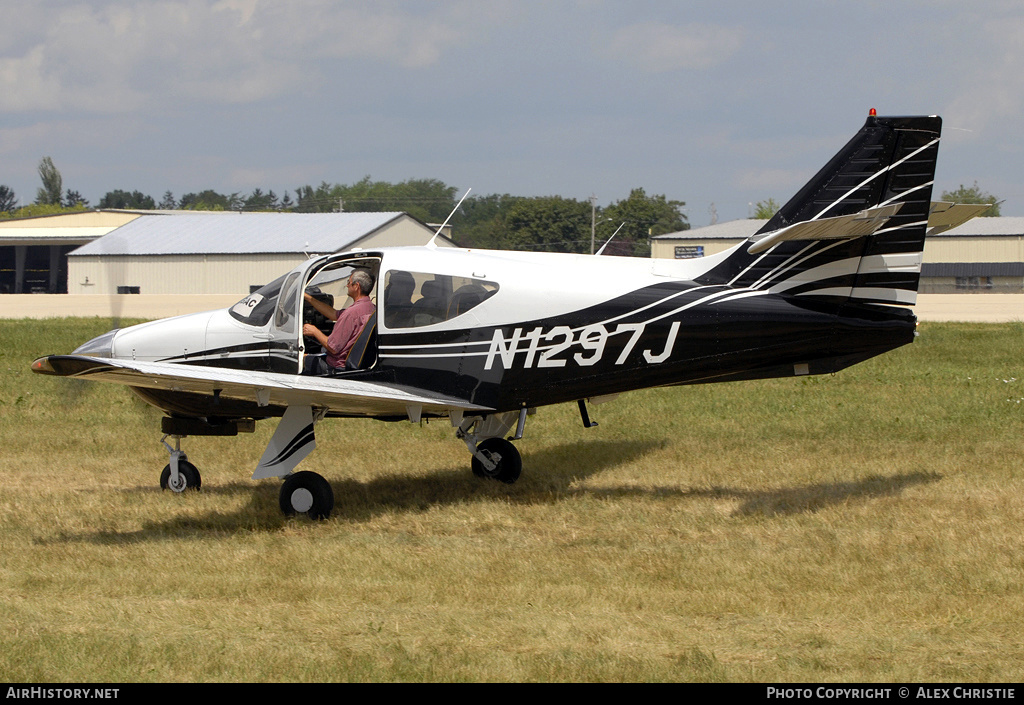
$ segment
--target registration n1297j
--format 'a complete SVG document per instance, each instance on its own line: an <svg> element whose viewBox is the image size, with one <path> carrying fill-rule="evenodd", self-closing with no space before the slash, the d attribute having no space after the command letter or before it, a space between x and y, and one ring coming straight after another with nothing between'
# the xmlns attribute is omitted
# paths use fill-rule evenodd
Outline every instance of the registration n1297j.
<svg viewBox="0 0 1024 705"><path fill-rule="evenodd" d="M575 330L567 326L557 326L545 331L541 326L524 333L523 328L515 328L508 339L500 328L494 331L484 366L487 370L491 369L497 359L503 368L511 369L516 362L516 356L522 354L522 369L565 367L570 361L581 367L593 366L602 360L610 337L622 334L630 336L614 361L616 365L623 365L633 352L644 333L646 322L636 323L619 323L613 331L609 331L604 324L592 324ZM676 320L671 325L662 350L656 353L648 348L641 353L648 364L659 364L668 359L672 352L677 338L680 323Z"/></svg>

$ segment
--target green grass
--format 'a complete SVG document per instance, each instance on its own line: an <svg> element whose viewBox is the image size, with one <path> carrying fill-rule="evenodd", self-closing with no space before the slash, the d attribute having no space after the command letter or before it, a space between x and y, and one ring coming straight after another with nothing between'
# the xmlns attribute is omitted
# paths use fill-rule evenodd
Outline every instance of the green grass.
<svg viewBox="0 0 1024 705"><path fill-rule="evenodd" d="M106 329L104 320L0 322L0 677L8 681L1019 681L1024 675L1022 521L1024 517L1024 325L923 324L916 343L833 376L649 390L590 408L600 427L583 430L574 405L546 408L530 419L521 442L525 474L515 486L477 480L449 425L327 420L318 426L318 450L302 464L332 481L336 511L327 523L283 518L277 507L278 482L248 480L276 422L259 423L255 437L184 439L183 448L203 472L203 491L180 496L158 490L157 478L168 457L159 442L159 415L122 388L35 376L28 365L36 355L65 351Z"/></svg>

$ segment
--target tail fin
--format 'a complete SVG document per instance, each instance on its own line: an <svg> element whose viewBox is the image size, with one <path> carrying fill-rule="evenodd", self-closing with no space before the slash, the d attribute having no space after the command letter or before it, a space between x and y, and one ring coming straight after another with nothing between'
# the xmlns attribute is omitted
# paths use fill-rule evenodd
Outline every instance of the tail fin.
<svg viewBox="0 0 1024 705"><path fill-rule="evenodd" d="M861 303L914 304L916 299L941 127L941 117L870 117L860 131L787 203L751 238L698 280L702 283L721 283L803 297L827 304Z"/></svg>

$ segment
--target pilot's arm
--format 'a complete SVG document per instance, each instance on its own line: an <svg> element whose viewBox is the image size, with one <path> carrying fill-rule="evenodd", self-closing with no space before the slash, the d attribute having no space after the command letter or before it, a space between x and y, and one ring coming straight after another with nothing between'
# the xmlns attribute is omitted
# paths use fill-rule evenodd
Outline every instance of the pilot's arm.
<svg viewBox="0 0 1024 705"><path fill-rule="evenodd" d="M303 325L303 336L313 338L330 354L335 356L339 351L331 345L327 336L315 326L307 323Z"/></svg>
<svg viewBox="0 0 1024 705"><path fill-rule="evenodd" d="M338 316L338 312L331 306L311 296L308 292L304 292L304 298L305 302L313 306L319 313L332 322L337 320Z"/></svg>

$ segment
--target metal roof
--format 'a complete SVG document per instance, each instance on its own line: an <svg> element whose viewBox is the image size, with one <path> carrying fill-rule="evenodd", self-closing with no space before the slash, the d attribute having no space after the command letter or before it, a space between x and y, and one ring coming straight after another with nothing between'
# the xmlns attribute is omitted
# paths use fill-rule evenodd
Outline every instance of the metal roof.
<svg viewBox="0 0 1024 705"><path fill-rule="evenodd" d="M720 239L737 241L746 239L758 231L767 221L763 219L740 219L698 228L655 236L653 240L674 240L697 239L703 240L714 239Z"/></svg>
<svg viewBox="0 0 1024 705"><path fill-rule="evenodd" d="M1007 217L977 217L957 227L929 237L983 236L1019 236L1024 235L1024 217L1005 216Z"/></svg>
<svg viewBox="0 0 1024 705"><path fill-rule="evenodd" d="M392 222L409 215L399 212L379 213L314 213L310 214L280 213L225 213L219 217L208 215L143 216L72 252L68 256L128 255L238 254L331 253L345 249Z"/></svg>

